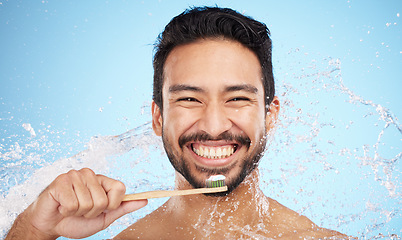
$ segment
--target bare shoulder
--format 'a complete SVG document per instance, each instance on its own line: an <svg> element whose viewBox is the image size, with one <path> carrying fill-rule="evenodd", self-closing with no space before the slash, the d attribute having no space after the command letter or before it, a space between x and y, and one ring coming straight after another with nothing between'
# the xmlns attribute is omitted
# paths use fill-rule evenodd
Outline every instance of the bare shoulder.
<svg viewBox="0 0 402 240"><path fill-rule="evenodd" d="M163 218L161 218L156 215L156 210L148 215L141 219L140 219L136 222L124 230L114 238L115 240L124 239L152 239L152 236L150 234L157 232L158 232L156 228L157 226L159 231L162 224L156 222L157 217L158 218L163 222Z"/></svg>
<svg viewBox="0 0 402 240"><path fill-rule="evenodd" d="M161 238L160 234L168 235L169 231L172 226L172 221L169 220L169 213L165 209L165 205L163 205L143 218L140 219L136 222L124 230L114 238L115 240L140 239L159 239Z"/></svg>
<svg viewBox="0 0 402 240"><path fill-rule="evenodd" d="M284 206L273 199L269 199L271 212L271 220L274 226L274 231L277 231L279 236L285 239L349 239L355 239L346 235L336 231L324 228L319 227L308 218Z"/></svg>

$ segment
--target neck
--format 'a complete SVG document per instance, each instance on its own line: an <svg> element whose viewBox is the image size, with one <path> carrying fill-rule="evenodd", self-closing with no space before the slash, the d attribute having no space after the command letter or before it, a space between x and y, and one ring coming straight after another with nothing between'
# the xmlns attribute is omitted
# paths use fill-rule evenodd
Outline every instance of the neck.
<svg viewBox="0 0 402 240"><path fill-rule="evenodd" d="M194 228L198 227L204 231L212 226L219 226L219 229L224 231L225 227L230 228L236 228L236 226L256 226L262 223L262 219L266 219L269 214L268 207L268 200L259 188L259 172L257 168L250 174L245 179L235 190L226 196L222 197L215 197L202 195L180 196L171 198L167 203L166 210L174 214L176 218L191 224ZM193 187L178 173L176 173L176 189L188 189ZM203 227L208 225L208 228ZM226 224L228 226L222 226Z"/></svg>

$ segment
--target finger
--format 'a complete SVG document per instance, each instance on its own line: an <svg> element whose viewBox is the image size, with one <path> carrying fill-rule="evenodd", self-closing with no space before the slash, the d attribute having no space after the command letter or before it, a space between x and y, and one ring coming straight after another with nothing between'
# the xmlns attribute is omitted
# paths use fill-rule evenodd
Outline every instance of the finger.
<svg viewBox="0 0 402 240"><path fill-rule="evenodd" d="M121 204L118 208L112 211L108 211L105 216L105 223L107 227L117 219L123 216L128 213L130 213L139 209L147 205L148 201L148 200L144 199L146 200L139 200L123 202Z"/></svg>
<svg viewBox="0 0 402 240"><path fill-rule="evenodd" d="M79 205L77 197L74 191L73 182L69 173L63 174L57 177L53 183L47 189L53 198L58 204L58 210L60 214L66 217L74 215L78 209Z"/></svg>
<svg viewBox="0 0 402 240"><path fill-rule="evenodd" d="M71 178L72 183L73 185L73 189L76 195L78 202L78 208L74 215L77 216L82 216L89 212L93 207L93 202L91 194L87 186L87 177L83 176L81 169L80 171L71 171L68 173Z"/></svg>
<svg viewBox="0 0 402 240"><path fill-rule="evenodd" d="M112 179L102 175L98 175L97 174L99 183L100 183L107 194L108 202L107 210L112 210L117 209L120 205L124 197L125 191L126 193L126 188L124 184L120 181Z"/></svg>
<svg viewBox="0 0 402 240"><path fill-rule="evenodd" d="M84 217L91 218L98 216L100 214L107 208L108 204L108 199L107 194L105 190L99 182L97 178L98 178L92 170L88 169L84 169L80 170L85 178L86 184L87 187L91 195L93 205L91 209L85 214L84 213Z"/></svg>

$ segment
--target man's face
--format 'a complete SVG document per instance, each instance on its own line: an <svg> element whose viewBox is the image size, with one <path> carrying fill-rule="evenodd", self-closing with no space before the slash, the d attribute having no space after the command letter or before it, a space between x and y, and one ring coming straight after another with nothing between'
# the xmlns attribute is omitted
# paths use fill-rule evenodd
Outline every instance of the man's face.
<svg viewBox="0 0 402 240"><path fill-rule="evenodd" d="M221 174L227 177L225 181L230 191L237 187L243 180L256 166L264 151L266 130L270 124L271 118L266 118L264 95L262 81L261 67L258 59L254 53L239 43L232 41L231 40L202 40L174 48L165 62L164 75L164 82L162 90L163 106L163 112L153 103L153 126L157 135L162 135L165 149L170 160L175 169L185 177L187 181L195 187L205 187L206 180L212 175Z"/></svg>

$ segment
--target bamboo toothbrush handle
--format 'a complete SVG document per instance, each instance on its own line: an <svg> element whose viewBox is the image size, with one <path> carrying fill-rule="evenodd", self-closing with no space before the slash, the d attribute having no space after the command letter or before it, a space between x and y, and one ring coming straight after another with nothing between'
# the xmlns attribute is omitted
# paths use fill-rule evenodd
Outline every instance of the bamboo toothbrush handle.
<svg viewBox="0 0 402 240"><path fill-rule="evenodd" d="M165 191L167 190L153 191L146 192L131 194L125 195L122 201L141 200L143 199L158 198L187 195L206 193L210 193L221 192L227 191L227 185L222 187L206 188L202 188L183 190Z"/></svg>

